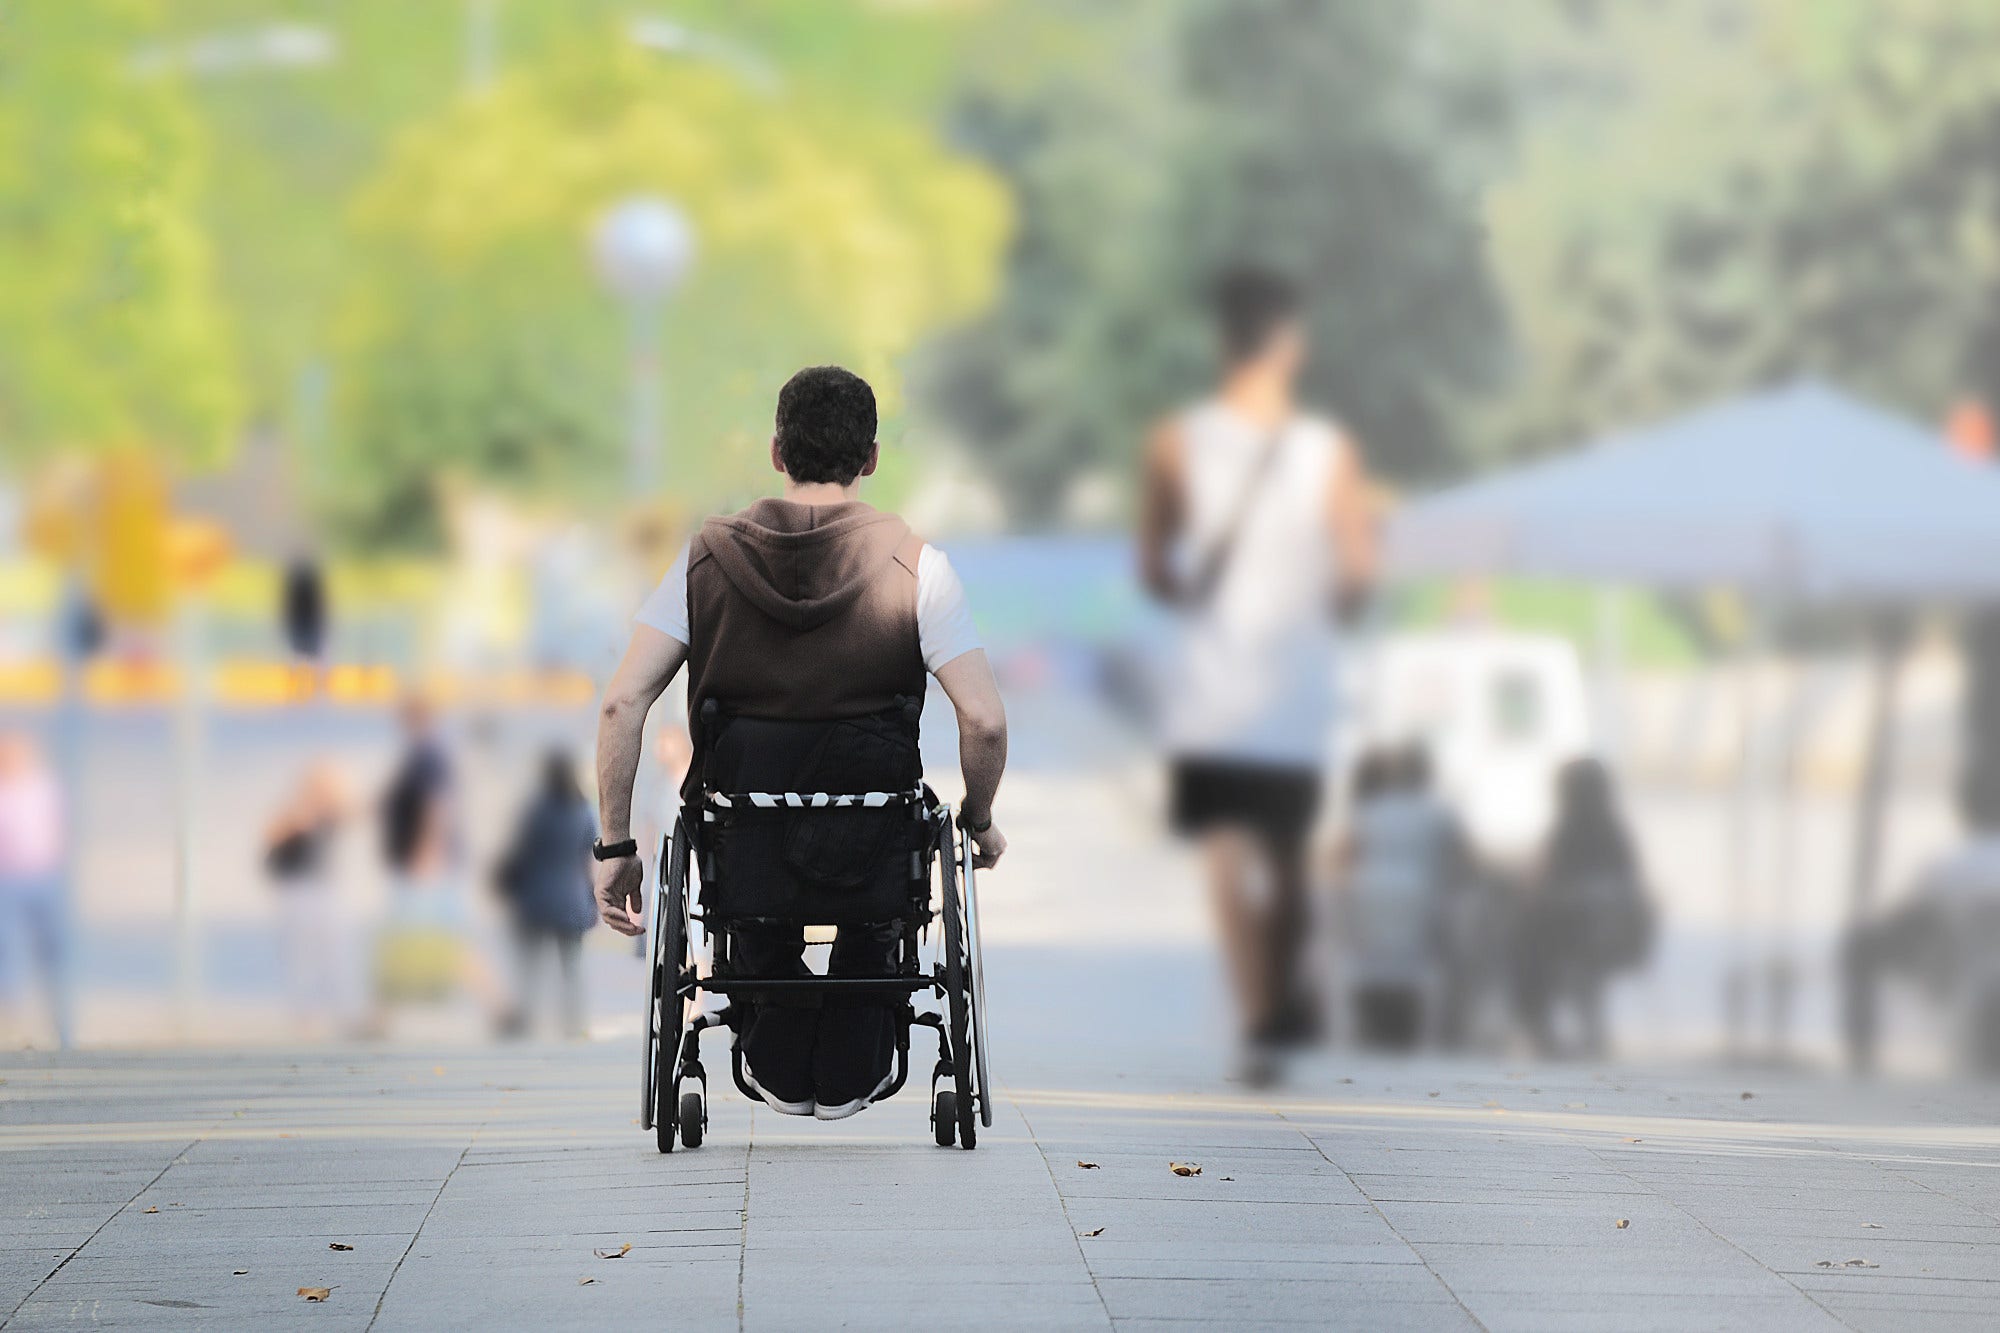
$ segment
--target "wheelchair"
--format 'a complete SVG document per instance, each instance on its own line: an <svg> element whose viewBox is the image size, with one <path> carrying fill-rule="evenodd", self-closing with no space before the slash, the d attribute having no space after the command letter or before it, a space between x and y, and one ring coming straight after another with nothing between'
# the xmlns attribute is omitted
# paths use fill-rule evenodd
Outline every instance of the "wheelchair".
<svg viewBox="0 0 2000 1333"><path fill-rule="evenodd" d="M895 1040L888 1085L872 1101L896 1095L908 1081L912 1028L933 1028L939 1053L931 1075L931 1124L937 1145L974 1149L979 1128L993 1125L973 843L922 778L916 742L921 701L904 699L884 713L825 721L781 721L725 712L708 700L696 718L694 783L660 855L651 923L641 1117L661 1153L700 1147L707 1133L708 1080L699 1052L703 1032L729 1028L733 1082L752 1101L764 1101L745 1076L744 1037L761 1006L883 1005ZM757 939L798 938L808 953L829 941L811 939L810 927L868 932L870 967L859 975L830 955L825 973L798 965L794 949L787 969L758 965ZM707 972L698 969L693 930L698 923L710 947ZM718 996L722 1006L706 1010L703 995Z"/></svg>

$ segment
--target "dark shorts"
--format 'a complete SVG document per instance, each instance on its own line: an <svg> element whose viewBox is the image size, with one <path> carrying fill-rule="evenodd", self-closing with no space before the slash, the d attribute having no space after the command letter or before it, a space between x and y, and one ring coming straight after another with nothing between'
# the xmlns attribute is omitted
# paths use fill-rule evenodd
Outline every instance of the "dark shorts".
<svg viewBox="0 0 2000 1333"><path fill-rule="evenodd" d="M1219 828L1248 829L1280 845L1294 845L1306 839L1316 817L1322 795L1322 778L1318 768L1206 757L1179 757L1172 760L1170 780L1170 823L1175 832L1192 837Z"/></svg>

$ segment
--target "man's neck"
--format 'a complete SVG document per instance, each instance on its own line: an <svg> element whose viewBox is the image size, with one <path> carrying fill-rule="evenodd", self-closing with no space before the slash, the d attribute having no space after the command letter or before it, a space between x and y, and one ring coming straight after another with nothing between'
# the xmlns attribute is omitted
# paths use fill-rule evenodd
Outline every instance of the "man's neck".
<svg viewBox="0 0 2000 1333"><path fill-rule="evenodd" d="M860 477L844 486L837 483L819 482L800 483L787 477L782 498L789 502L807 505L830 505L858 500Z"/></svg>
<svg viewBox="0 0 2000 1333"><path fill-rule="evenodd" d="M1234 411L1248 420L1264 425L1273 426L1288 419L1293 413L1292 387L1287 377L1271 373L1260 368L1249 367L1229 375L1222 384L1220 397Z"/></svg>

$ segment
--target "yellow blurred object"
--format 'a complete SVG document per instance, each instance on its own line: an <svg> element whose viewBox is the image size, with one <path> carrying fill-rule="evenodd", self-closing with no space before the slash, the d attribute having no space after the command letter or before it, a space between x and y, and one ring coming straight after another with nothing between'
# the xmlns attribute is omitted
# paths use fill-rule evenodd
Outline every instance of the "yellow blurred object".
<svg viewBox="0 0 2000 1333"><path fill-rule="evenodd" d="M464 966L463 944L455 933L440 927L398 926L385 930L377 940L374 976L377 997L385 1003L435 1001L449 997L459 980Z"/></svg>
<svg viewBox="0 0 2000 1333"><path fill-rule="evenodd" d="M164 472L154 460L129 451L105 459L98 471L89 523L92 564L91 575L98 605L113 623L151 625L164 621L171 597L169 558L169 488Z"/></svg>
<svg viewBox="0 0 2000 1333"><path fill-rule="evenodd" d="M49 706L61 696L62 688L60 667L52 661L0 663L0 706Z"/></svg>
<svg viewBox="0 0 2000 1333"><path fill-rule="evenodd" d="M174 585L184 589L200 588L209 583L229 561L233 554L233 541L225 528L209 520L194 517L173 520L167 531L165 545L168 566Z"/></svg>
<svg viewBox="0 0 2000 1333"><path fill-rule="evenodd" d="M175 698L180 684L180 672L172 665L152 661L110 659L93 662L84 670L84 697L91 703L110 706L165 703Z"/></svg>

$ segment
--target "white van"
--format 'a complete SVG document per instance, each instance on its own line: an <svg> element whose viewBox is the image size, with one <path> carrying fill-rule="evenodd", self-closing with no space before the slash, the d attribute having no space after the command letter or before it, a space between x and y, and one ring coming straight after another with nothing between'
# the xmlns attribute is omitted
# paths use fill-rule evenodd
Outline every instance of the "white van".
<svg viewBox="0 0 2000 1333"><path fill-rule="evenodd" d="M1352 756L1368 746L1420 741L1429 749L1439 792L1454 805L1478 853L1495 864L1520 864L1534 855L1552 824L1554 774L1565 763L1592 751L1591 707L1582 667L1574 645L1559 636L1477 627L1384 635L1355 664Z"/></svg>

